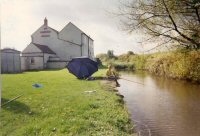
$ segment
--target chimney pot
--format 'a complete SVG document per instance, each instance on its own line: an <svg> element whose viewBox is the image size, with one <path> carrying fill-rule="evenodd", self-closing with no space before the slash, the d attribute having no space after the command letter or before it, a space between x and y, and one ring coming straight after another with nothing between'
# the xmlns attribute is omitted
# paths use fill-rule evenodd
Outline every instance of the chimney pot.
<svg viewBox="0 0 200 136"><path fill-rule="evenodd" d="M44 20L44 25L48 26L48 19L47 21L46 16Z"/></svg>

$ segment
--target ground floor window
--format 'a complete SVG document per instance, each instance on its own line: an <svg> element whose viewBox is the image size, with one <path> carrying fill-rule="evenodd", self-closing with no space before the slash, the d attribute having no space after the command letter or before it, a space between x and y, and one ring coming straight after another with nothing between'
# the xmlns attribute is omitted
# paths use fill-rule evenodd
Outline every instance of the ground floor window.
<svg viewBox="0 0 200 136"><path fill-rule="evenodd" d="M31 58L30 62L31 64L35 64L35 59L33 58Z"/></svg>

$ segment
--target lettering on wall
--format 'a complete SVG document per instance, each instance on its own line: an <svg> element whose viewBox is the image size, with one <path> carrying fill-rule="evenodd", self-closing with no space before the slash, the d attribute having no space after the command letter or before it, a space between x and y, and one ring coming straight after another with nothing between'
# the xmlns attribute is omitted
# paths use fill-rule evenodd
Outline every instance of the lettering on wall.
<svg viewBox="0 0 200 136"><path fill-rule="evenodd" d="M52 32L48 30L46 31L40 31L40 33L50 33Z"/></svg>
<svg viewBox="0 0 200 136"><path fill-rule="evenodd" d="M47 30L49 29L45 27L44 30L40 31L41 35L41 37L50 37L50 35L51 31L49 30Z"/></svg>
<svg viewBox="0 0 200 136"><path fill-rule="evenodd" d="M41 35L41 37L50 37L50 35Z"/></svg>

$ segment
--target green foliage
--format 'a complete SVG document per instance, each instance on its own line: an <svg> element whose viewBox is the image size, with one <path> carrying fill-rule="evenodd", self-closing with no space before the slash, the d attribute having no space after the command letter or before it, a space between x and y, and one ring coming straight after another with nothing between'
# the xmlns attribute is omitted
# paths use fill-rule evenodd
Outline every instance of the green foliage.
<svg viewBox="0 0 200 136"><path fill-rule="evenodd" d="M158 40L163 41L161 45L165 45L172 44L176 43L179 47L185 47L193 49L200 49L200 43L199 45L200 37L200 16L199 18L200 13L199 8L200 8L200 4L199 0L131 0L127 1L122 1L118 13L120 16L122 27L125 31L131 32L139 30L139 31L149 35L151 37L143 41Z"/></svg>
<svg viewBox="0 0 200 136"><path fill-rule="evenodd" d="M100 59L102 63L103 61L103 63L109 61L110 59L107 54L98 54L96 57Z"/></svg>
<svg viewBox="0 0 200 136"><path fill-rule="evenodd" d="M196 51L179 50L179 51L170 52L166 53L156 54L151 55L151 56L147 61L146 65L145 65L148 70L153 73L159 75L163 75L169 77L175 78L192 80L196 81L200 81L200 50Z"/></svg>
<svg viewBox="0 0 200 136"><path fill-rule="evenodd" d="M109 59L107 55L105 54L101 54L97 55L101 61L102 61L104 65L107 65L112 64L116 69L121 70L132 70L141 69L145 69L145 63L148 56L149 55L139 55L133 54L128 52L127 54L123 54L119 56L114 57L116 58Z"/></svg>
<svg viewBox="0 0 200 136"><path fill-rule="evenodd" d="M124 63L122 63L116 62L118 63L113 63L113 66L118 70L134 70L135 68L133 64L129 64L128 62L128 64Z"/></svg>
<svg viewBox="0 0 200 136"><path fill-rule="evenodd" d="M128 50L127 55L134 55L134 52L133 51L129 51Z"/></svg>
<svg viewBox="0 0 200 136"><path fill-rule="evenodd" d="M24 94L22 97L2 108L0 116L1 121L0 126L0 136L21 136L26 135L30 136L41 135L48 136L46 135L72 136L83 136L91 135L97 136L106 135L110 136L117 135L132 135L132 127L127 110L124 106L117 102L120 98L111 91L106 91L107 88L104 84L104 88L100 85L100 81L91 81L79 80L65 70L61 70L57 71L49 71L27 72L20 74L2 74L2 100L5 102L14 97L20 94ZM36 89L31 86L35 83L43 84L43 88ZM94 75L99 76L105 76L105 70L100 70ZM83 91L90 91L95 89L97 93L88 94Z"/></svg>
<svg viewBox="0 0 200 136"><path fill-rule="evenodd" d="M157 75L161 75L174 78L185 79L197 81L200 81L200 50L194 50L180 49L175 51L169 52L158 53L141 55L134 55L124 54L119 56L115 59L103 59L102 61L106 64L112 63L117 69L121 69L138 70L140 69L147 70Z"/></svg>

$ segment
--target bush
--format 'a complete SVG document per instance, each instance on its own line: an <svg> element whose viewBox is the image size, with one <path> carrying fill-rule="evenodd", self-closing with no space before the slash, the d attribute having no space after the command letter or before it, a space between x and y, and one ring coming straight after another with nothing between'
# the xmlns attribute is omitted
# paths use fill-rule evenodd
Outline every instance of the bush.
<svg viewBox="0 0 200 136"><path fill-rule="evenodd" d="M110 59L104 55L103 57L103 55L99 57L102 62L106 64L110 64L114 65L116 69L121 70L127 69L128 70L137 70L141 69L143 70L147 70L157 75L162 75L168 77L182 79L186 79L190 80L199 81L200 83L200 50L191 50L182 49L170 52L154 53L155 54L135 55L136 54L131 55L130 53L124 54L121 55L114 58Z"/></svg>
<svg viewBox="0 0 200 136"><path fill-rule="evenodd" d="M196 51L186 51L188 52L177 51L165 53L158 54L154 54L148 59L146 64L145 65L146 69L147 69L152 73L156 74L157 75L164 75L168 77L176 78L181 79L187 79L196 81L200 81L200 50Z"/></svg>

